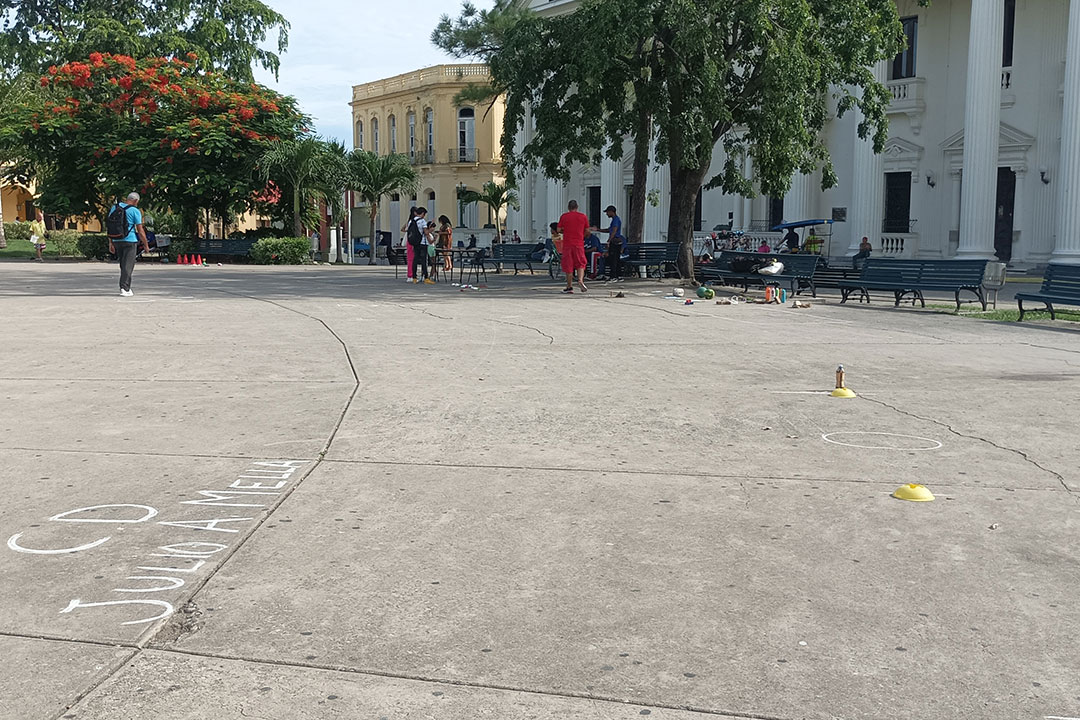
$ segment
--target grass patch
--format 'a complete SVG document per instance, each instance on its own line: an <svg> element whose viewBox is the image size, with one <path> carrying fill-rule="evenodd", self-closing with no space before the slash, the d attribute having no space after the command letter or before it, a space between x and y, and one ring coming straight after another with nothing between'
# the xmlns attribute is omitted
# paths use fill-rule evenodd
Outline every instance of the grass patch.
<svg viewBox="0 0 1080 720"><path fill-rule="evenodd" d="M7 248L0 249L0 260L19 259L30 259L36 257L36 253L32 244L29 240L15 239L9 237L7 240ZM45 251L48 252L48 247Z"/></svg>
<svg viewBox="0 0 1080 720"><path fill-rule="evenodd" d="M960 311L956 310L955 305L928 304L927 308L939 313L982 320L997 321L1019 321L1019 309L989 309L985 311L978 309L970 309L962 307ZM1080 323L1080 311L1068 309L1055 309L1056 321L1075 323ZM1050 320L1050 315L1048 310L1039 309L1025 311L1025 320Z"/></svg>

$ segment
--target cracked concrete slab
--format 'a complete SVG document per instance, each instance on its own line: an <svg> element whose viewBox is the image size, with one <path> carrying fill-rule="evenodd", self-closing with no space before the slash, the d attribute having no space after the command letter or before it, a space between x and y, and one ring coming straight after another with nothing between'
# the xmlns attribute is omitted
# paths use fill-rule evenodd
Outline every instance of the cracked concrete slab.
<svg viewBox="0 0 1080 720"><path fill-rule="evenodd" d="M9 493L0 513L0 638L21 644L0 674L0 688L26 692L0 700L23 720L53 717L105 680L68 714L97 718L275 717L448 717L661 716L683 719L717 713L762 718L1070 717L1079 706L1076 603L1077 501L1070 391L1080 367L1080 334L1063 323L1010 325L883 307L842 307L825 295L811 307L681 305L656 295L671 284L626 282L622 300L602 289L568 298L544 277L493 277L483 292L403 284L382 268L137 267L134 303L115 298L116 266L4 263L0 280L9 362L0 372L0 474ZM291 459L314 463L335 433L325 462L274 511L233 497L199 495L244 479L250 462ZM938 502L919 506L890 499L889 490L910 479L930 484ZM199 564L196 541L223 545L189 575L144 560L166 546L169 561ZM97 605L109 597L169 603L176 612L152 623L123 625L156 603ZM837 363L847 366L857 400L828 399ZM5 544L14 535L19 547L47 550L106 543L59 554L24 553ZM135 521L136 504L153 508L157 516ZM228 517L253 515L231 534Z"/></svg>
<svg viewBox="0 0 1080 720"><path fill-rule="evenodd" d="M723 478L607 473L380 466L331 463L322 465L199 596L206 615L201 629L168 648L562 694L569 693L789 718L907 718L925 714L927 693L911 691L933 676L934 712L957 718L980 706L987 717L1034 717L1062 711L1080 694L1075 672L1080 653L1071 639L1080 629L1070 597L1080 578L1075 566L1080 509L1058 492L950 488L932 505L904 503L888 497L892 486L801 481L733 481Z"/></svg>
<svg viewBox="0 0 1080 720"><path fill-rule="evenodd" d="M133 643L179 612L202 584L313 466L314 459L285 461L273 458L262 460L0 451L0 462L18 490L9 494L0 510L0 553L0 631L99 642ZM160 616L157 622L143 621Z"/></svg>
<svg viewBox="0 0 1080 720"><path fill-rule="evenodd" d="M35 638L6 636L0 633L0 653L3 657L6 670L0 683L0 720L27 720L31 718L56 717L65 712L75 700L116 671L135 652L130 649L80 643L60 642ZM12 668L22 668L26 671L12 673Z"/></svg>

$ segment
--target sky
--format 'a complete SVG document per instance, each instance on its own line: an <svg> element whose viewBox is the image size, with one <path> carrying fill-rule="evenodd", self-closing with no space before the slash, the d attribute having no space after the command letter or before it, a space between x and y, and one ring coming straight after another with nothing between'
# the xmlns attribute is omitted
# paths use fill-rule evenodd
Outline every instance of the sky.
<svg viewBox="0 0 1080 720"><path fill-rule="evenodd" d="M325 137L338 139L351 149L352 140L349 102L352 86L443 63L459 62L430 43L430 35L442 14L458 15L460 0L265 0L268 4L287 18L290 24L288 51L282 57L278 82L268 72L256 71L257 79L278 92L296 97L302 111L314 117L316 131ZM476 0L477 7L491 7L491 0Z"/></svg>

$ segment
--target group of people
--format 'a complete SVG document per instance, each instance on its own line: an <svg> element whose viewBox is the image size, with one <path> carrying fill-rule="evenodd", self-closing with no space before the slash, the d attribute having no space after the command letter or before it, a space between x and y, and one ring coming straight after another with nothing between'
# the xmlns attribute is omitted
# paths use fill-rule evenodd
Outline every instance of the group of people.
<svg viewBox="0 0 1080 720"><path fill-rule="evenodd" d="M611 282L621 281L620 273L621 259L626 250L627 242L622 230L622 222L614 206L608 206L604 211L609 221L607 228L597 228L592 226L587 216L579 211L577 200L571 200L568 204L568 211L561 216L558 222L551 223L552 236L549 242L559 252L561 267L566 277L566 286L562 292L566 294L573 294L575 280L582 293L588 291L585 281L587 268L590 279L599 279ZM598 233L608 235L606 250Z"/></svg>
<svg viewBox="0 0 1080 720"><path fill-rule="evenodd" d="M443 272L451 272L453 268L452 254L447 252L453 245L453 226L451 221L446 215L441 215L435 224L427 220L427 209L423 206L410 208L409 219L401 229L405 236L407 282L414 283L435 284L432 276L441 257Z"/></svg>

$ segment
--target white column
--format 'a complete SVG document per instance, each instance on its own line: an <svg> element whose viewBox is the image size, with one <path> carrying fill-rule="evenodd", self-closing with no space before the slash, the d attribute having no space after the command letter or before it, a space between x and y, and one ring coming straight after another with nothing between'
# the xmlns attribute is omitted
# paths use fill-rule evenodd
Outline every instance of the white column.
<svg viewBox="0 0 1080 720"><path fill-rule="evenodd" d="M747 197L742 199L742 226L745 231L749 232L751 228L753 219L753 198ZM744 160L744 177L752 182L753 176L753 162L751 157L747 155Z"/></svg>
<svg viewBox="0 0 1080 720"><path fill-rule="evenodd" d="M1080 0L1071 0L1070 5L1064 89L1064 104L1061 137L1061 154L1060 165L1054 180L1058 186L1056 242L1051 261L1075 264L1080 264Z"/></svg>
<svg viewBox="0 0 1080 720"><path fill-rule="evenodd" d="M812 219L813 213L811 198L813 180L812 176L799 173L792 178L792 184L788 193L785 197L784 208L784 220L790 222L808 219Z"/></svg>
<svg viewBox="0 0 1080 720"><path fill-rule="evenodd" d="M660 197L661 203L655 207L647 202L645 209L645 223L643 237L643 242L659 242L664 229L663 225L666 218L662 215L663 205L663 179L661 173L661 169L657 164L655 158L655 141L651 147L646 187L647 196L654 192Z"/></svg>
<svg viewBox="0 0 1080 720"><path fill-rule="evenodd" d="M601 163L601 214L607 206L615 206L621 213L625 214L626 208L620 207L624 194L621 163L605 157Z"/></svg>
<svg viewBox="0 0 1080 720"><path fill-rule="evenodd" d="M850 234L848 253L855 254L858 250L862 238L867 237L875 249L879 249L882 230L884 202L884 169L882 156L874 152L872 137L862 138L858 137L858 117L854 123L854 146L851 204L848 214ZM874 66L874 76L879 81L884 81L886 74L886 62L880 62Z"/></svg>
<svg viewBox="0 0 1080 720"><path fill-rule="evenodd" d="M959 231L960 225L961 190L962 184L962 172L959 170L949 172L951 195L951 202L949 210L949 217L950 223L949 227L951 231Z"/></svg>
<svg viewBox="0 0 1080 720"><path fill-rule="evenodd" d="M994 257L994 239L996 220L997 174L1000 125L1001 69L1004 5L1000 0L972 0L969 40L964 122L963 187L961 205L958 259L990 259Z"/></svg>
<svg viewBox="0 0 1080 720"><path fill-rule="evenodd" d="M549 178L547 191L548 201L548 212L549 218L546 223L556 222L567 209L568 200L566 187L561 181Z"/></svg>

